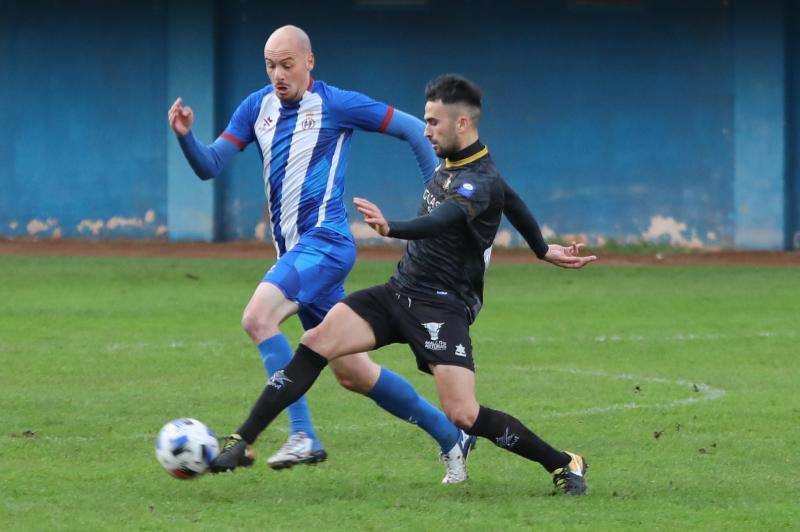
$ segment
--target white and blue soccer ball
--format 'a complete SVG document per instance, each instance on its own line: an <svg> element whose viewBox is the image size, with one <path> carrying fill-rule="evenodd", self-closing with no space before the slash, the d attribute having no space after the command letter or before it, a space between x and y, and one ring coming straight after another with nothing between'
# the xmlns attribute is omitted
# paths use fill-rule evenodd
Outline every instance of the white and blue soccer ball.
<svg viewBox="0 0 800 532"><path fill-rule="evenodd" d="M164 425L157 436L155 452L157 460L168 473L174 477L181 479L189 479L198 477L207 471L211 463L219 454L218 440L214 432L200 421L190 418L182 418L173 420Z"/></svg>

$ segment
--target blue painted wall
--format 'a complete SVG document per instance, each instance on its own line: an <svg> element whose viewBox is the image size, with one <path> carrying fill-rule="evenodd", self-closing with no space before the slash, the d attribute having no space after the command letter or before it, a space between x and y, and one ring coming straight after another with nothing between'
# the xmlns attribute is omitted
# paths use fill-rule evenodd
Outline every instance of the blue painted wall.
<svg viewBox="0 0 800 532"><path fill-rule="evenodd" d="M303 24L313 39L317 60L316 76L336 85L359 90L421 116L424 83L444 70L459 72L479 82L484 91L485 112L480 133L509 181L521 192L549 230L559 234L586 234L594 239L638 240L644 232L686 226L682 233L672 238L728 246L733 243L732 203L733 199L733 62L729 11L720 1L646 2L647 8L586 8L570 2L468 2L455 12L445 2L414 11L356 10L349 1L325 2L328 12L347 14L334 26L324 16ZM271 28L305 18L301 7L275 8L256 2L235 4L220 20L221 34L225 36L219 116L227 118L242 98L266 81L262 65L262 44ZM393 218L415 213L421 188L407 147L372 134L355 135L348 177L350 193L375 198ZM260 175L255 149L226 175L224 236L248 239L262 215L263 200L252 194ZM443 31L442 20L461 30ZM653 230L653 217L668 219ZM480 13L481 24L476 27L474 13Z"/></svg>
<svg viewBox="0 0 800 532"><path fill-rule="evenodd" d="M168 98L166 105L170 106L179 95L195 112L195 119L191 129L200 138L212 138L216 131L214 108L216 95L215 61L210 61L215 55L214 4L211 0L170 0L168 13L167 70L167 90ZM165 134L167 141L167 166L166 171L167 193L168 233L171 240L213 240L215 235L215 183L200 181L187 163L174 134L167 128ZM163 115L163 109L155 109L154 116Z"/></svg>
<svg viewBox="0 0 800 532"><path fill-rule="evenodd" d="M797 13L782 0L736 2L644 0L629 6L585 5L574 0L432 2L414 9L362 7L351 0L305 2L302 6L250 1L202 3L205 19L180 34L179 11L164 2L33 2L24 7L0 0L0 125L18 134L0 147L0 235L27 235L29 221L55 219L63 236L92 236L84 219L104 222L97 236L157 236L169 227L171 238L234 239L264 238L264 194L257 148L249 147L213 185L191 183L165 123L166 107L182 94L198 115L198 135L210 142L245 95L267 83L261 47L272 29L286 23L301 24L311 35L317 57L315 77L345 88L357 90L421 116L425 81L444 71L457 71L483 86L485 110L481 133L507 179L521 192L549 234L583 235L593 242L655 240L684 245L771 248L792 245L797 225L798 175L793 129L800 115L792 100L799 70L796 38L783 25L796 25ZM392 217L410 216L417 208L421 185L410 150L397 140L374 134L355 134L348 173L348 192L377 200ZM752 124L766 127L767 137L752 136ZM184 57L196 67L174 73ZM129 219L129 226L107 224L113 217ZM194 53L186 42L197 41L204 54ZM765 226L769 235L759 240L757 230Z"/></svg>
<svg viewBox="0 0 800 532"><path fill-rule="evenodd" d="M784 6L781 0L765 0L758 3L741 3L735 7L734 28L735 43L734 82L736 96L734 106L735 169L734 180L735 245L739 248L780 248L784 243L785 220L786 146L785 76L786 50Z"/></svg>
<svg viewBox="0 0 800 532"><path fill-rule="evenodd" d="M787 90L785 99L787 120L786 141L786 157L787 175L785 191L786 226L785 237L785 248L790 249L800 249L800 127L800 74L800 8L795 3L787 5L787 23L785 29L788 41L787 52Z"/></svg>
<svg viewBox="0 0 800 532"><path fill-rule="evenodd" d="M91 237L139 236L148 238L166 233L166 202L164 117L161 111L165 95L165 10L162 1L127 2L122 10L114 3L100 1L0 2L0 126L5 138L0 144L0 235L17 235Z"/></svg>

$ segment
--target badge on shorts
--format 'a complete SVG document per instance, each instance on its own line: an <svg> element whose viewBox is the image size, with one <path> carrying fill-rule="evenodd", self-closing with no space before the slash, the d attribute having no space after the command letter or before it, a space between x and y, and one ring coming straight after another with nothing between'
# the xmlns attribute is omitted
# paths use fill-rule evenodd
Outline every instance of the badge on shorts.
<svg viewBox="0 0 800 532"><path fill-rule="evenodd" d="M441 328L444 324L444 322L439 323L437 322L430 322L420 324L426 329L431 339L425 341L425 348L429 350L438 351L447 350L447 344L445 341L439 340L439 333Z"/></svg>

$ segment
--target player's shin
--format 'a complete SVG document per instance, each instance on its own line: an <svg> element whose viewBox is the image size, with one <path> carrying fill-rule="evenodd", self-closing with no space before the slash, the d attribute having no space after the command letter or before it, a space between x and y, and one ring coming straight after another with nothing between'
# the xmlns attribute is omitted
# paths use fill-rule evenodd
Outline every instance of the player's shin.
<svg viewBox="0 0 800 532"><path fill-rule="evenodd" d="M489 439L496 445L530 460L539 462L549 473L570 463L571 457L565 453L557 450L541 439L514 417L501 411L495 410L481 406L476 420L473 426L465 432L469 434Z"/></svg>
<svg viewBox="0 0 800 532"><path fill-rule="evenodd" d="M443 413L423 398L406 379L386 368L381 368L380 377L372 389L366 395L372 399L383 409L401 419L419 426L438 442L443 453L449 451L459 440L461 432Z"/></svg>
<svg viewBox="0 0 800 532"><path fill-rule="evenodd" d="M307 390L311 387L327 364L327 360L322 356L301 343L297 349L294 356L287 366L282 370L275 372L252 409L248 418L236 432L248 443L253 443L260 434L281 411L305 394Z"/></svg>
<svg viewBox="0 0 800 532"><path fill-rule="evenodd" d="M279 333L261 342L258 346L268 378L287 366L292 357L292 349L284 334ZM322 447L314 429L307 400L303 396L289 406L288 410L291 434L303 433L312 440L316 451Z"/></svg>

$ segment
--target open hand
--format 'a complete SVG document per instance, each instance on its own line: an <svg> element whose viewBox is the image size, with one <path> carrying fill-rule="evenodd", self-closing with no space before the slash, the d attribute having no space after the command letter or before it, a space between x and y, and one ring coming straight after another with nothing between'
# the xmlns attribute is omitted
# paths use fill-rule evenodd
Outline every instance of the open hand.
<svg viewBox="0 0 800 532"><path fill-rule="evenodd" d="M357 209L364 217L364 221L378 233L382 236L388 236L389 230L389 226L381 211L376 205L365 199L355 197L353 201Z"/></svg>
<svg viewBox="0 0 800 532"><path fill-rule="evenodd" d="M586 244L573 242L570 248L555 244L548 245L548 251L543 260L560 267L576 269L581 268L587 264L598 259L595 255L584 256L580 256L580 251Z"/></svg>
<svg viewBox="0 0 800 532"><path fill-rule="evenodd" d="M168 111L168 123L174 132L181 137L187 136L193 124L193 112L191 108L182 106L182 98L179 96Z"/></svg>

